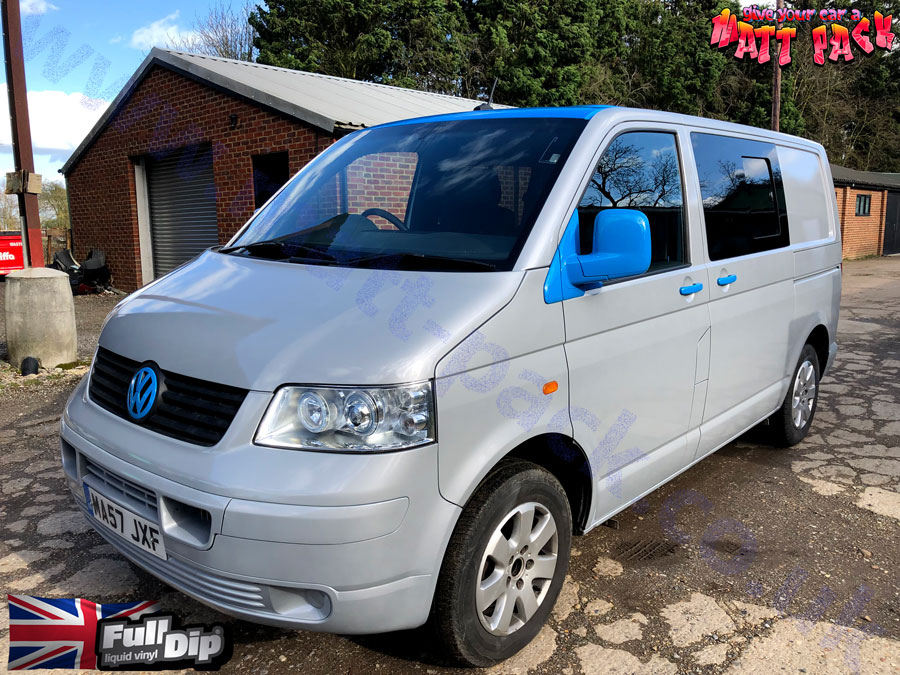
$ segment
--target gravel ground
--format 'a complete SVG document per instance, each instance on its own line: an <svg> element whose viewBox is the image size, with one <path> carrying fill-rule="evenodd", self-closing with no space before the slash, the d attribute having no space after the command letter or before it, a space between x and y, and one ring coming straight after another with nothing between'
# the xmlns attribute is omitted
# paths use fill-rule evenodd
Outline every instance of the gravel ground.
<svg viewBox="0 0 900 675"><path fill-rule="evenodd" d="M550 621L530 647L491 673L900 673L900 387L900 257L844 264L844 291L837 363L824 382L812 434L794 449L775 450L748 433L621 514L618 529L600 528L575 540L570 574ZM0 527L0 579L8 592L110 601L157 598L186 622L227 622L235 638L234 654L224 673L445 673L425 630L355 638L282 630L231 620L189 599L126 562L87 526L70 501L58 462L56 431L60 411L77 380L72 376L38 378L29 385L0 388ZM76 298L85 356L114 298ZM0 615L0 654L8 637L5 607Z"/></svg>

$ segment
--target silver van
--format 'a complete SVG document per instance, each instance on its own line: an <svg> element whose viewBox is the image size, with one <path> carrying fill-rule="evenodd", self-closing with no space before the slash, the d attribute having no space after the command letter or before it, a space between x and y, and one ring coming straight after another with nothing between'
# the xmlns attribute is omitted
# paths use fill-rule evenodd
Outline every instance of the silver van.
<svg viewBox="0 0 900 675"><path fill-rule="evenodd" d="M755 425L763 423L776 445L795 445L807 434L816 411L819 379L834 361L841 281L840 231L828 160L821 145L788 135L694 117L615 107L486 110L403 121L354 132L317 157L265 204L225 247L210 250L120 302L104 325L91 371L69 400L61 424L62 461L71 490L92 526L126 557L175 588L225 613L264 624L352 634L410 629L430 622L448 654L463 664L487 665L508 657L532 640L551 611L567 571L572 535L583 535Z"/></svg>

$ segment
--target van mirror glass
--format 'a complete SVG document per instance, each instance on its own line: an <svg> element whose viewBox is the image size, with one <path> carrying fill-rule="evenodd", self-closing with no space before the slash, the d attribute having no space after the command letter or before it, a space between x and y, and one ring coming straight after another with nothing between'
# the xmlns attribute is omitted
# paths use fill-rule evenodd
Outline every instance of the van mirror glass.
<svg viewBox="0 0 900 675"><path fill-rule="evenodd" d="M573 285L581 287L599 287L604 281L643 274L649 269L651 258L651 238L648 217L640 211L632 209L608 209L598 212L594 224L594 250L590 253L570 255L564 263L568 279Z"/></svg>

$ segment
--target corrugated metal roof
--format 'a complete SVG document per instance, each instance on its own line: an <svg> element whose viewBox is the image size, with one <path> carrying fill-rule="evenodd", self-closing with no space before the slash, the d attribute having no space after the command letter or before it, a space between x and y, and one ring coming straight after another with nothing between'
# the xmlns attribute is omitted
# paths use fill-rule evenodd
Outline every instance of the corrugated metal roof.
<svg viewBox="0 0 900 675"><path fill-rule="evenodd" d="M337 128L360 128L416 117L473 110L481 101L329 76L228 59L190 54L154 48L123 88L91 131L63 166L60 172L67 174L154 65L158 65L210 84L330 132Z"/></svg>
<svg viewBox="0 0 900 675"><path fill-rule="evenodd" d="M896 173L870 172L854 170L834 164L830 164L834 183L844 185L850 185L867 186L885 188L889 189L900 190L900 174Z"/></svg>
<svg viewBox="0 0 900 675"><path fill-rule="evenodd" d="M329 76L227 59L169 52L173 57L248 86L311 111L332 121L332 125L359 128L420 116L473 110L480 102L469 99Z"/></svg>

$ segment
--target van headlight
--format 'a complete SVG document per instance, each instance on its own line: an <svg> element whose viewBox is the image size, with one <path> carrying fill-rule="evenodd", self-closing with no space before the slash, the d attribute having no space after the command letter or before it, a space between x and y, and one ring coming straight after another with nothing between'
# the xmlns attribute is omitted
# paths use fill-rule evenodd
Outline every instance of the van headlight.
<svg viewBox="0 0 900 675"><path fill-rule="evenodd" d="M277 391L264 416L255 437L255 444L278 448L296 449L373 452L406 449L435 441L434 401L431 381L415 384L389 387L347 388L286 386Z"/></svg>

